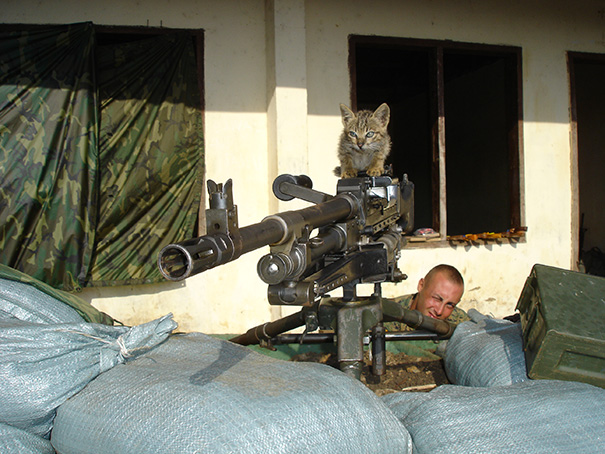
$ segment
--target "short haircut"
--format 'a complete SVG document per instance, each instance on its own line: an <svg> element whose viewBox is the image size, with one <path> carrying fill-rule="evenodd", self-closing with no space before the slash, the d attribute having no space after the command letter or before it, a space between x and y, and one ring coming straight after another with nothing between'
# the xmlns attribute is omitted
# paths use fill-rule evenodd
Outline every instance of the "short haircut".
<svg viewBox="0 0 605 454"><path fill-rule="evenodd" d="M464 288L464 280L460 272L454 267L450 265L445 264L441 264L434 267L429 271L425 277L425 281L430 281L433 276L438 273L442 273L452 282Z"/></svg>

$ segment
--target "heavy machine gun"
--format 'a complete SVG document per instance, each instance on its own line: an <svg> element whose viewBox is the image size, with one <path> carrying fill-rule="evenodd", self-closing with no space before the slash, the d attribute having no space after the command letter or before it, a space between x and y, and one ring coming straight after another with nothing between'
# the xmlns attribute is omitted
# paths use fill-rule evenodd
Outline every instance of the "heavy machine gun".
<svg viewBox="0 0 605 454"><path fill-rule="evenodd" d="M333 196L314 190L310 177L285 175L275 178L272 191L279 200L286 201L297 198L314 204L306 208L271 215L256 224L240 228L237 219L237 207L233 202L232 181L228 180L224 185L208 180L209 207L206 211L207 235L166 246L159 252L158 265L161 272L168 280L177 281L234 260L246 253L269 244L270 252L258 261L257 273L268 286L268 300L271 305L302 306L300 311L284 318L257 326L230 341L244 345L259 344L270 348L276 343L298 343L337 342L340 370L358 379L362 370L364 342L372 345L373 374L382 375L385 369L385 340L443 339L452 335L453 327L447 322L424 317L420 312L404 309L398 304L382 298L380 285L385 282L399 282L408 277L397 268L401 249L405 242L404 234L413 230L414 185L404 175L401 181L390 176L371 177L363 175L337 181L337 195ZM386 333L383 326L384 321L400 321L422 332ZM357 284L373 284L373 294L368 297L357 297ZM328 292L342 287L342 298L328 298ZM303 334L283 334L301 326L305 326Z"/></svg>

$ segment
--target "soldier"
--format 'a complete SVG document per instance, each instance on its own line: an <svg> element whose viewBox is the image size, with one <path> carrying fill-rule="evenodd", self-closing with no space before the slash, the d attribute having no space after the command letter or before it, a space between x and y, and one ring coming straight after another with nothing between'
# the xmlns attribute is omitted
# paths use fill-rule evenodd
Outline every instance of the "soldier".
<svg viewBox="0 0 605 454"><path fill-rule="evenodd" d="M457 324L471 319L462 309L456 307L460 300L464 291L464 280L459 271L451 265L442 264L436 266L429 271L425 277L420 279L417 287L418 293L403 296L393 299L407 309L417 310L426 316L447 321L453 324ZM411 329L404 324L397 322L386 322L384 327L389 331L402 331Z"/></svg>

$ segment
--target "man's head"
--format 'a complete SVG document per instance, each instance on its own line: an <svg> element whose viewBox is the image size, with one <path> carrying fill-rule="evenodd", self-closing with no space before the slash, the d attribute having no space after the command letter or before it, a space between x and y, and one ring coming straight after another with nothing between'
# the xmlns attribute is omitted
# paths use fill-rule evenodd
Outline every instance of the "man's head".
<svg viewBox="0 0 605 454"><path fill-rule="evenodd" d="M410 308L417 310L423 314L434 318L443 320L448 318L460 300L464 291L464 284L463 277L457 269L449 265L442 264L436 266L428 272L426 276L419 281L418 286L418 292Z"/></svg>

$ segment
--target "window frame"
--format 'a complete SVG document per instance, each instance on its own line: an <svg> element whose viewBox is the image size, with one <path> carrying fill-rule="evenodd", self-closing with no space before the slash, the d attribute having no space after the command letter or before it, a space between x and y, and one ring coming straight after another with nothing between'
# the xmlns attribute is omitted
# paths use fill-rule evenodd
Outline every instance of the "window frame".
<svg viewBox="0 0 605 454"><path fill-rule="evenodd" d="M445 85L443 61L445 51L479 53L483 56L500 56L510 58L516 68L516 74L507 74L509 83L516 96L505 99L512 113L508 121L507 133L508 145L510 202L509 219L511 228L525 229L524 224L523 136L522 51L521 47L459 42L454 41L358 35L350 35L348 41L348 65L350 81L350 96L352 108L357 110L356 50L358 45L397 48L407 50L421 50L431 53L429 86L431 144L432 160L431 179L433 208L432 215L432 228L440 234L440 241L427 243L414 243L414 246L434 246L440 244L448 245L447 228L446 155L445 138L445 100L444 89ZM525 237L514 237L515 242ZM503 238L498 241L507 241L512 239Z"/></svg>

